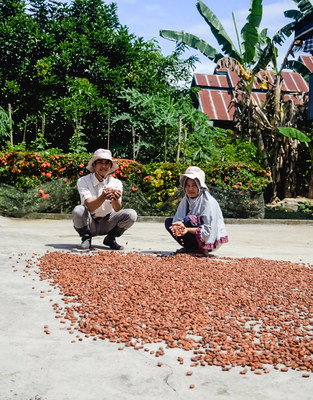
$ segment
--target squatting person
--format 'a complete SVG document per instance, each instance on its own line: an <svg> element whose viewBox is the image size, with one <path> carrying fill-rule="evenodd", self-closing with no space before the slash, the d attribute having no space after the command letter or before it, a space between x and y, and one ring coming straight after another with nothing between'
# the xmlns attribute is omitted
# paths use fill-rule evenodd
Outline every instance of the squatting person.
<svg viewBox="0 0 313 400"><path fill-rule="evenodd" d="M183 247L176 252L180 253L194 253L206 256L212 251L216 249L222 244L228 242L228 238L221 209L217 201L208 191L205 181L205 173L198 167L192 166L187 169L185 173L180 175L179 180L185 194L179 205L174 218L167 218L165 221L165 227L177 242Z"/></svg>
<svg viewBox="0 0 313 400"><path fill-rule="evenodd" d="M116 237L120 236L133 225L137 218L137 214L135 210L131 209L122 209L122 193L123 189L122 182L114 177L110 176L118 167L117 161L113 160L110 150L102 149L98 149L94 153L87 166L87 168L91 173L78 179L77 186L81 200L81 204L75 207L72 214L74 228L81 237L81 244L76 248L81 251L86 251L90 250L92 237L102 235L106 235L102 243L113 250L122 250L123 246L119 245L116 241Z"/></svg>

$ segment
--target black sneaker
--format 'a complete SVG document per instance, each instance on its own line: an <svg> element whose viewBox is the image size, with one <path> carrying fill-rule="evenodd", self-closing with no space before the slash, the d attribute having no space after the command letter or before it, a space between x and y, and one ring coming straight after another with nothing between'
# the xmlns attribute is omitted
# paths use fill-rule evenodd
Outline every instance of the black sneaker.
<svg viewBox="0 0 313 400"><path fill-rule="evenodd" d="M82 239L81 244L76 247L77 250L80 251L89 251L91 248L91 237L88 235L86 235L82 237Z"/></svg>
<svg viewBox="0 0 313 400"><path fill-rule="evenodd" d="M113 238L108 235L108 236L105 237L103 241L103 245L110 247L110 249L115 250L123 250L124 248L123 246L118 244L115 239L116 238Z"/></svg>

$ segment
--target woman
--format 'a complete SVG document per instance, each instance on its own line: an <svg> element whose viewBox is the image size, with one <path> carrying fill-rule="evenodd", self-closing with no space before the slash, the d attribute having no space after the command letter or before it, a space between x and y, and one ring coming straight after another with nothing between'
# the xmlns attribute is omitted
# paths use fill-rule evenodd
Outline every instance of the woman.
<svg viewBox="0 0 313 400"><path fill-rule="evenodd" d="M211 196L205 183L205 174L201 169L195 166L190 166L185 173L180 175L180 182L185 194L179 205L174 218L167 218L165 222L165 227L178 243L184 247L176 252L182 253L199 253L205 256L210 252L218 248L222 244L228 242L228 238L221 209L217 201Z"/></svg>

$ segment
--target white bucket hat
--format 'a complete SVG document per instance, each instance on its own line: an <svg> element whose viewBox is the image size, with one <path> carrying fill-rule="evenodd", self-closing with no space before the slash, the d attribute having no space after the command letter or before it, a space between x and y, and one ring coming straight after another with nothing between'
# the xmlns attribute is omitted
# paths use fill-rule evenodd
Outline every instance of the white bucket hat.
<svg viewBox="0 0 313 400"><path fill-rule="evenodd" d="M185 187L185 183L187 178L193 179L197 179L199 182L201 188L203 188L207 189L207 187L205 183L205 174L203 170L202 171L199 167L193 166L189 166L183 175L182 173L179 178L180 184L183 188Z"/></svg>
<svg viewBox="0 0 313 400"><path fill-rule="evenodd" d="M100 148L95 151L86 168L91 172L93 173L94 171L94 165L93 165L95 161L101 159L106 160L110 160L112 164L112 166L108 173L108 174L112 173L118 169L118 165L116 161L112 159L112 155L110 150Z"/></svg>

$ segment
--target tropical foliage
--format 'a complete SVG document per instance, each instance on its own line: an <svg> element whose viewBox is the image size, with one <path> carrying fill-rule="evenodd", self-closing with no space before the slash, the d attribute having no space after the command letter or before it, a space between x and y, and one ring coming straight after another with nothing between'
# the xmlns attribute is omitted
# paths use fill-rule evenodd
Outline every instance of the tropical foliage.
<svg viewBox="0 0 313 400"><path fill-rule="evenodd" d="M194 57L182 61L177 52L164 58L156 41L146 41L128 32L128 28L119 23L116 3L106 4L101 0L75 0L69 4L47 0L30 0L26 3L22 0L4 0L0 6L0 108L0 145L9 139L12 146L24 141L29 149L34 143L44 147L60 147L65 151L79 152L108 146L121 157L132 157L134 152L139 157L147 157L147 153L139 151L139 147L143 148L139 139L148 144L150 157L160 157L160 139L165 148L164 128L168 130L169 140L173 139L173 122L160 119L157 126L150 121L140 126L141 120L131 107L131 103L124 98L122 93L135 93L140 97L158 96L165 101L157 106L165 115L168 103L172 104L174 113L178 114L180 90L179 82L190 82ZM120 115L127 115L131 117L132 124L117 123ZM132 138L132 128L138 136L134 144ZM9 127L4 135L3 127L9 120ZM183 96L188 99L188 90Z"/></svg>
<svg viewBox="0 0 313 400"><path fill-rule="evenodd" d="M119 23L117 3L106 4L101 0L75 0L66 3L49 0L3 0L0 6L0 144L7 155L19 149L28 156L14 161L9 157L2 169L4 182L30 189L57 179L73 179L84 171L79 167L86 154L98 147L108 147L117 158L125 160L134 159L142 165L149 165L153 162L188 164L218 165L222 172L228 163L240 162L244 165L263 164L261 170L271 168L274 195L298 194L299 151L303 151L304 143L303 137L277 128L285 125L300 129L304 132L310 131L299 120L297 111L283 103L280 71L277 67L277 50L274 46L287 37L287 27L270 39L265 28L259 32L262 15L262 0L252 0L246 23L239 34L233 13L238 41L236 46L214 13L201 1L197 1L197 8L210 27L220 47L220 51L194 35L182 32L162 31L162 35L178 42L177 50L170 56L164 57L156 40L148 41L129 33L128 28ZM209 126L207 117L195 108L196 89L188 89L196 57L182 59L185 45L192 46L205 54L220 66L235 70L241 79L234 93L235 121L235 133ZM259 108L252 99L252 85L256 80L267 92L267 102ZM150 185L151 197L157 203L172 190L170 183L163 188ZM259 74L271 62L277 79L270 91L266 73ZM309 0L295 1L303 18L310 9ZM64 160L73 161L70 167L51 157L56 154L68 154ZM159 172L147 171L147 175L158 181ZM288 17L298 21L300 17L289 11ZM306 144L313 159L312 140ZM313 193L313 173L311 179L306 176ZM229 186L240 185L230 178ZM161 167L164 183L168 177ZM44 165L43 154L49 156ZM160 197L157 190L164 191ZM137 175L129 172L128 177Z"/></svg>
<svg viewBox="0 0 313 400"><path fill-rule="evenodd" d="M282 66L278 69L277 62L278 51L274 44L280 44L290 35L294 27L294 23L288 25L278 32L272 39L268 37L266 29L259 31L262 15L262 0L251 0L249 12L246 22L239 35L234 14L233 15L238 41L238 50L234 45L231 39L214 13L201 0L197 1L197 9L208 24L222 51L217 50L207 43L193 36L182 31L160 31L161 36L176 41L178 45L181 42L198 50L217 63L218 67L235 71L240 79L233 92L232 104L235 109L234 118L235 130L241 137L253 142L258 148L263 157L263 165L271 168L273 184L273 191L272 198L296 196L297 192L297 170L299 137L293 137L289 131L279 130L278 127L287 126L297 128L297 116L295 104L291 101L285 102L281 89L282 85L282 70L286 66L291 50L286 56ZM299 12L285 12L286 16L294 18L296 23L303 16L312 11L312 6L309 0L295 2L299 8ZM266 100L260 108L256 102L252 93L253 84L259 85L266 93ZM274 75L274 82L270 83L267 69L270 64ZM313 187L309 189L309 193L313 193Z"/></svg>

